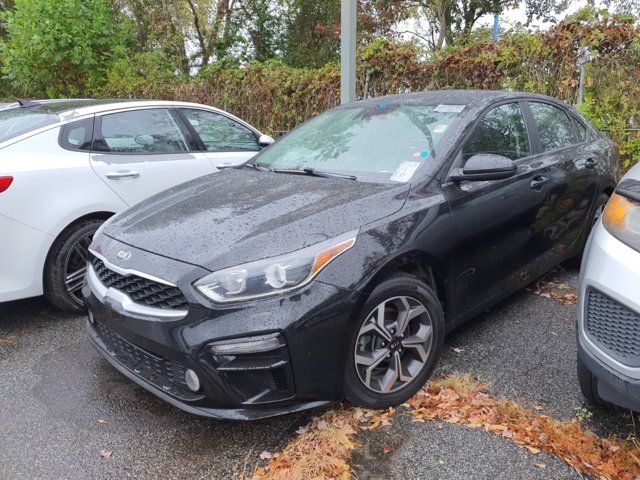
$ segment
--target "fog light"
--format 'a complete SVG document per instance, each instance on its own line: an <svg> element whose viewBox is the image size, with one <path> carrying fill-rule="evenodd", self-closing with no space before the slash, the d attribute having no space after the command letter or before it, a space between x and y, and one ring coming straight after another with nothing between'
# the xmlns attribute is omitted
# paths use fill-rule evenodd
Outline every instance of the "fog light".
<svg viewBox="0 0 640 480"><path fill-rule="evenodd" d="M95 324L95 321L93 313L90 311L88 311L88 319L89 321L92 325Z"/></svg>
<svg viewBox="0 0 640 480"><path fill-rule="evenodd" d="M199 378L195 372L191 369L187 369L185 373L185 380L188 388L194 392L200 391L200 382Z"/></svg>

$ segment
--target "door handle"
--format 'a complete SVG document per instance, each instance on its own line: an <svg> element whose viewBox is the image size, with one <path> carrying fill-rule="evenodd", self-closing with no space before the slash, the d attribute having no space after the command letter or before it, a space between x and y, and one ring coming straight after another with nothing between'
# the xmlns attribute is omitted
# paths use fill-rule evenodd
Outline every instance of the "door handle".
<svg viewBox="0 0 640 480"><path fill-rule="evenodd" d="M136 178L141 177L139 173L135 171L130 170L128 171L120 171L110 172L105 175L107 179L113 180L117 180L127 178Z"/></svg>
<svg viewBox="0 0 640 480"><path fill-rule="evenodd" d="M597 162L592 158L588 158L585 162L585 168L590 169L594 169L597 164Z"/></svg>
<svg viewBox="0 0 640 480"><path fill-rule="evenodd" d="M531 180L530 185L530 187L535 190L541 190L543 185L550 181L548 177L540 176L536 176Z"/></svg>

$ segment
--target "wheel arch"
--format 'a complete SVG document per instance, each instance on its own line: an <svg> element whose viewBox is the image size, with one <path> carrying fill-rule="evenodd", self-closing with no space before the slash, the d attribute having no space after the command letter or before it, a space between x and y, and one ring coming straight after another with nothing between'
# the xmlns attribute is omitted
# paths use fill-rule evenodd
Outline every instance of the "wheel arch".
<svg viewBox="0 0 640 480"><path fill-rule="evenodd" d="M59 231L52 239L49 243L42 267L41 276L44 286L44 277L47 263L48 263L54 246L59 239L70 229L79 223L88 220L101 220L106 221L117 212L108 211L104 210L105 211L97 211L85 214L76 218L61 229Z"/></svg>
<svg viewBox="0 0 640 480"><path fill-rule="evenodd" d="M367 282L362 290L361 300L358 309L365 303L376 286L386 279L395 274L404 273L415 276L427 284L434 292L440 302L446 318L447 295L448 291L442 266L430 255L422 251L416 250L401 253L383 265Z"/></svg>

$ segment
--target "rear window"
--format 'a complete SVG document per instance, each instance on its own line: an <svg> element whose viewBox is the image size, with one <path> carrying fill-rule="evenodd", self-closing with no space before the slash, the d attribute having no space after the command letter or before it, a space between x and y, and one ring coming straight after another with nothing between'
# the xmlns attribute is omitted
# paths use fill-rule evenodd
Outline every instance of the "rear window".
<svg viewBox="0 0 640 480"><path fill-rule="evenodd" d="M39 108L9 108L0 110L0 143L4 142L11 139L39 128L57 123L60 120L58 115Z"/></svg>

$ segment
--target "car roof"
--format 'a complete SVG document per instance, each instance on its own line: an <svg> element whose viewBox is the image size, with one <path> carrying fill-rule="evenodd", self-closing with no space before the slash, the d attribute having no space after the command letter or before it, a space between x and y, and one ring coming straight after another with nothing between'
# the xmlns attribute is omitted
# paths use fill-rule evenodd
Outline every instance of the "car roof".
<svg viewBox="0 0 640 480"><path fill-rule="evenodd" d="M111 110L151 106L183 106L212 109L222 113L227 113L213 107L195 103L173 101L151 100L113 99L45 99L39 100L20 101L25 106L21 107L21 103L17 102L8 105L0 106L1 109L16 108L30 108L39 109L51 113L58 114L62 120L87 115L103 113Z"/></svg>
<svg viewBox="0 0 640 480"><path fill-rule="evenodd" d="M378 104L382 101L389 104L413 104L436 105L440 104L474 106L475 105L485 105L496 101L520 98L535 99L563 103L556 99L545 95L524 92L491 90L436 90L432 91L417 92L397 94L363 100L356 102L350 105L359 105L363 106L371 104Z"/></svg>

